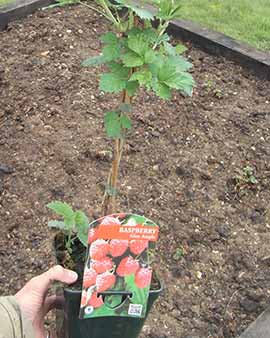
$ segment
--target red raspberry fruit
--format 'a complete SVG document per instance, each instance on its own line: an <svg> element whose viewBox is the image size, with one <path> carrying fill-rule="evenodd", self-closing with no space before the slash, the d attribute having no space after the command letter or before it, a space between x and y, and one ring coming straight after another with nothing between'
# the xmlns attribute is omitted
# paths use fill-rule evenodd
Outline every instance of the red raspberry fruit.
<svg viewBox="0 0 270 338"><path fill-rule="evenodd" d="M99 260L103 258L107 255L109 250L109 246L108 242L102 239L98 239L92 243L90 247L90 257L95 260Z"/></svg>
<svg viewBox="0 0 270 338"><path fill-rule="evenodd" d="M136 273L135 278L135 284L136 284L138 288L144 288L150 285L152 276L152 271L148 268L142 268Z"/></svg>
<svg viewBox="0 0 270 338"><path fill-rule="evenodd" d="M83 286L84 288L88 288L96 283L97 273L94 269L87 269L86 271L85 269L83 280Z"/></svg>
<svg viewBox="0 0 270 338"><path fill-rule="evenodd" d="M135 274L139 268L139 262L130 256L122 259L119 264L116 271L119 276L123 277L131 274Z"/></svg>
<svg viewBox="0 0 270 338"><path fill-rule="evenodd" d="M131 253L132 253L136 255L140 255L148 246L148 241L146 240L131 240L129 244L130 249Z"/></svg>
<svg viewBox="0 0 270 338"><path fill-rule="evenodd" d="M91 263L91 268L92 268L99 274L103 273L110 270L113 266L113 262L112 262L111 258L107 257L105 257L100 260L92 260Z"/></svg>
<svg viewBox="0 0 270 338"><path fill-rule="evenodd" d="M121 225L121 223L118 218L111 216L108 216L104 217L101 221L100 225Z"/></svg>
<svg viewBox="0 0 270 338"><path fill-rule="evenodd" d="M97 233L97 229L96 228L92 228L89 230L88 237L88 244L90 244L96 240L97 239L98 239Z"/></svg>
<svg viewBox="0 0 270 338"><path fill-rule="evenodd" d="M98 308L104 304L102 297L102 296L97 297L97 292L96 292L94 293L93 293L89 301L88 300L88 305L93 307L94 308Z"/></svg>
<svg viewBox="0 0 270 338"><path fill-rule="evenodd" d="M112 288L115 283L116 279L116 277L113 273L107 272L104 273L99 275L98 274L96 281L97 292L102 292L107 290L111 288Z"/></svg>
<svg viewBox="0 0 270 338"><path fill-rule="evenodd" d="M109 253L110 253L112 257L118 257L123 255L127 249L128 247L128 240L120 240L114 239L110 241L109 246Z"/></svg>

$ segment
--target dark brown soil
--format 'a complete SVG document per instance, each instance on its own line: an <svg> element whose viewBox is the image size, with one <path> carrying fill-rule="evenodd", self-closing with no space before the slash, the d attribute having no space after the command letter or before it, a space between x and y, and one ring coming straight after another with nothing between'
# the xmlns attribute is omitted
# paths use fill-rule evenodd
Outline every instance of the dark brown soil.
<svg viewBox="0 0 270 338"><path fill-rule="evenodd" d="M184 98L177 93L171 102L163 102L151 94L141 93L137 99L133 118L134 127L127 144L121 171L121 211L142 213L161 224L161 236L157 252L156 266L165 285L165 293L155 305L140 338L207 338L235 338L269 303L270 261L269 245L270 235L269 207L270 149L269 137L270 121L270 92L269 83L258 80L233 63L210 56L189 45L188 57L194 62L194 75L197 85L193 98ZM97 54L101 50L97 37L108 29L104 20L82 7L71 7L60 9L41 11L33 16L11 25L8 31L0 33L0 224L1 228L0 249L0 294L13 294L31 277L45 270L55 262L52 244L53 235L46 225L51 216L45 205L51 200L62 199L86 211L92 219L100 209L112 145L104 136L102 120L104 112L116 104L117 98L103 95L98 89L98 70L81 68L80 62L88 56ZM248 164L253 167L258 183L237 184L235 177Z"/></svg>

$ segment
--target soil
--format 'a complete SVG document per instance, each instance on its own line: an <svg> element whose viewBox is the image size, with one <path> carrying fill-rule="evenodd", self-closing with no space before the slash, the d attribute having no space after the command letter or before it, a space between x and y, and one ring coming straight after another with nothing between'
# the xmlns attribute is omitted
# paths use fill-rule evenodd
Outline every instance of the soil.
<svg viewBox="0 0 270 338"><path fill-rule="evenodd" d="M237 65L220 58L209 56L189 44L187 55L194 65L193 75L197 83L192 99L175 94L171 102L165 102L148 93L141 92L135 101L133 120L134 127L128 138L121 169L119 210L144 214L161 225L161 233L155 265L165 286L165 292L153 308L140 337L146 338L228 338L237 337L269 303L270 261L269 247L270 233L269 207L270 149L269 137L270 121L270 84L257 79ZM88 56L97 54L101 50L97 37L108 29L106 21L82 6L66 8L40 11L26 19L11 24L8 30L0 33L0 222L1 229L0 248L0 295L14 294L31 277L47 269L54 264L54 253L52 248L53 232L47 228L47 222L52 216L45 204L56 199L64 200L88 213L91 220L98 215L112 152L112 143L103 135L103 113L116 105L117 97L101 93L98 89L98 69L82 68L79 63ZM248 165L253 168L256 181L252 184L242 169Z"/></svg>

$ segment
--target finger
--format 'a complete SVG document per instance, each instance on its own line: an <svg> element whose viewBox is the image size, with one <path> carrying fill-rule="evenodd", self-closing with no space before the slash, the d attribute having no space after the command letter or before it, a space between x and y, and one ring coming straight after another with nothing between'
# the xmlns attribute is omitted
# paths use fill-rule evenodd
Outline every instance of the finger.
<svg viewBox="0 0 270 338"><path fill-rule="evenodd" d="M46 314L53 309L63 309L64 303L64 297L62 296L58 296L54 295L52 296L46 297L44 304L44 313Z"/></svg>
<svg viewBox="0 0 270 338"><path fill-rule="evenodd" d="M53 267L46 272L38 276L33 278L31 282L35 284L35 289L45 295L53 281L57 281L62 282L67 284L71 284L75 282L77 280L78 276L76 272L66 269L59 265Z"/></svg>

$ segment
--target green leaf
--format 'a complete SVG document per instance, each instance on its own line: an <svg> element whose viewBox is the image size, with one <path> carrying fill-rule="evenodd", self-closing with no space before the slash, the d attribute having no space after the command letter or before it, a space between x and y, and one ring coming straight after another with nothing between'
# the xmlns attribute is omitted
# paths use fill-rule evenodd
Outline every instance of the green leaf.
<svg viewBox="0 0 270 338"><path fill-rule="evenodd" d="M130 76L130 81L138 81L140 85L149 85L151 83L152 79L152 72L147 69L142 69L132 74L131 78Z"/></svg>
<svg viewBox="0 0 270 338"><path fill-rule="evenodd" d="M111 32L107 32L109 33L106 33L100 37L100 39L103 43L108 44L114 44L118 43L118 38L115 33Z"/></svg>
<svg viewBox="0 0 270 338"><path fill-rule="evenodd" d="M102 74L100 81L99 87L101 91L112 93L117 93L125 89L127 81L123 79L118 75L120 74L110 73L104 73L106 74Z"/></svg>
<svg viewBox="0 0 270 338"><path fill-rule="evenodd" d="M52 228L56 228L62 230L68 230L66 224L62 221L52 220L48 222L48 226Z"/></svg>
<svg viewBox="0 0 270 338"><path fill-rule="evenodd" d="M75 228L77 235L78 238L85 247L87 247L88 243L88 235L89 225L89 221L87 217L84 212L83 212L79 210L75 212L74 216L75 224Z"/></svg>
<svg viewBox="0 0 270 338"><path fill-rule="evenodd" d="M126 89L128 93L128 94L130 97L134 96L136 92L139 87L139 82L137 81L128 81L126 85Z"/></svg>
<svg viewBox="0 0 270 338"><path fill-rule="evenodd" d="M121 136L121 124L119 118L119 114L115 111L110 111L106 113L104 121L105 123L105 129L108 136L108 137L113 138L120 138Z"/></svg>
<svg viewBox="0 0 270 338"><path fill-rule="evenodd" d="M102 51L103 56L106 61L106 62L111 61L117 60L120 56L121 50L121 46L120 42L115 34L111 32L108 32L101 37L101 40L105 45Z"/></svg>
<svg viewBox="0 0 270 338"><path fill-rule="evenodd" d="M64 202L59 201L55 201L48 204L47 205L48 208L52 210L57 214L62 216L66 218L72 218L74 214L72 207L68 204Z"/></svg>
<svg viewBox="0 0 270 338"><path fill-rule="evenodd" d="M140 56L144 57L145 52L149 49L147 41L146 42L142 34L133 34L128 36L128 45L129 49L130 49Z"/></svg>
<svg viewBox="0 0 270 338"><path fill-rule="evenodd" d="M100 55L98 56L91 57L83 61L81 64L83 67L88 67L100 65L105 63L107 61L105 60L103 55Z"/></svg>
<svg viewBox="0 0 270 338"><path fill-rule="evenodd" d="M165 84L161 83L157 83L157 84L154 89L154 90L159 97L163 99L168 100L171 98L171 91L170 87Z"/></svg>
<svg viewBox="0 0 270 338"><path fill-rule="evenodd" d="M168 61L175 65L177 73L178 72L186 71L192 68L192 64L186 60L186 59L179 55L177 56L171 56Z"/></svg>
<svg viewBox="0 0 270 338"><path fill-rule="evenodd" d="M119 58L121 53L121 49L119 45L107 45L102 49L102 53L104 58L106 62L110 61L114 61L118 59Z"/></svg>
<svg viewBox="0 0 270 338"><path fill-rule="evenodd" d="M120 116L120 120L121 128L124 129L131 129L132 125L130 118L126 115L122 115Z"/></svg>
<svg viewBox="0 0 270 338"><path fill-rule="evenodd" d="M141 19L146 20L154 20L154 17L152 13L147 10L143 8L141 8L134 6L127 6L131 9L136 13L136 15L140 17Z"/></svg>
<svg viewBox="0 0 270 338"><path fill-rule="evenodd" d="M128 8L130 9L138 16L142 19L145 20L153 20L154 18L153 14L147 10L145 8L136 6L129 1L117 0L116 1L117 3L123 5L122 7Z"/></svg>
<svg viewBox="0 0 270 338"><path fill-rule="evenodd" d="M188 48L184 45L180 44L176 45L178 46L175 46L176 53L181 54L185 52L185 50L186 52Z"/></svg>
<svg viewBox="0 0 270 338"><path fill-rule="evenodd" d="M126 53L121 56L121 58L123 62L126 67L136 67L140 66L144 64L144 62L141 56L132 51L127 51Z"/></svg>
<svg viewBox="0 0 270 338"><path fill-rule="evenodd" d="M129 69L120 64L115 62L112 62L108 64L112 72L103 74L101 77L99 86L101 90L105 91L103 92L117 93L121 91L126 88L128 78L129 74Z"/></svg>
<svg viewBox="0 0 270 338"><path fill-rule="evenodd" d="M177 73L169 79L163 82L168 86L168 87L173 88L180 90L185 94L189 96L192 96L194 84L194 81L192 77L189 73L183 72L179 74Z"/></svg>
<svg viewBox="0 0 270 338"><path fill-rule="evenodd" d="M88 228L89 224L89 222L88 218L83 211L77 210L75 213L75 221L76 225L80 225L84 226Z"/></svg>
<svg viewBox="0 0 270 338"><path fill-rule="evenodd" d="M173 19L179 18L181 15L182 0L162 0L160 1L154 1L158 7L159 9L159 13L158 11L157 17L161 19L166 21L169 20L169 21Z"/></svg>
<svg viewBox="0 0 270 338"><path fill-rule="evenodd" d="M179 44L176 46L171 45L169 42L164 42L163 45L165 50L168 55L173 56L178 56L176 55L184 53L187 49L184 45L180 44Z"/></svg>
<svg viewBox="0 0 270 338"><path fill-rule="evenodd" d="M157 76L159 84L154 89L159 96L163 98L169 98L170 96L168 88L172 88L177 89L181 91L185 94L191 96L192 94L194 83L192 76L188 73L182 71L182 67L183 68L189 67L185 60L179 56L173 57L168 58L166 62L159 67ZM178 60L179 64L176 63L176 60Z"/></svg>
<svg viewBox="0 0 270 338"><path fill-rule="evenodd" d="M144 62L147 64L152 63L154 62L156 57L156 53L153 51L155 50L149 49L145 52L144 57Z"/></svg>

